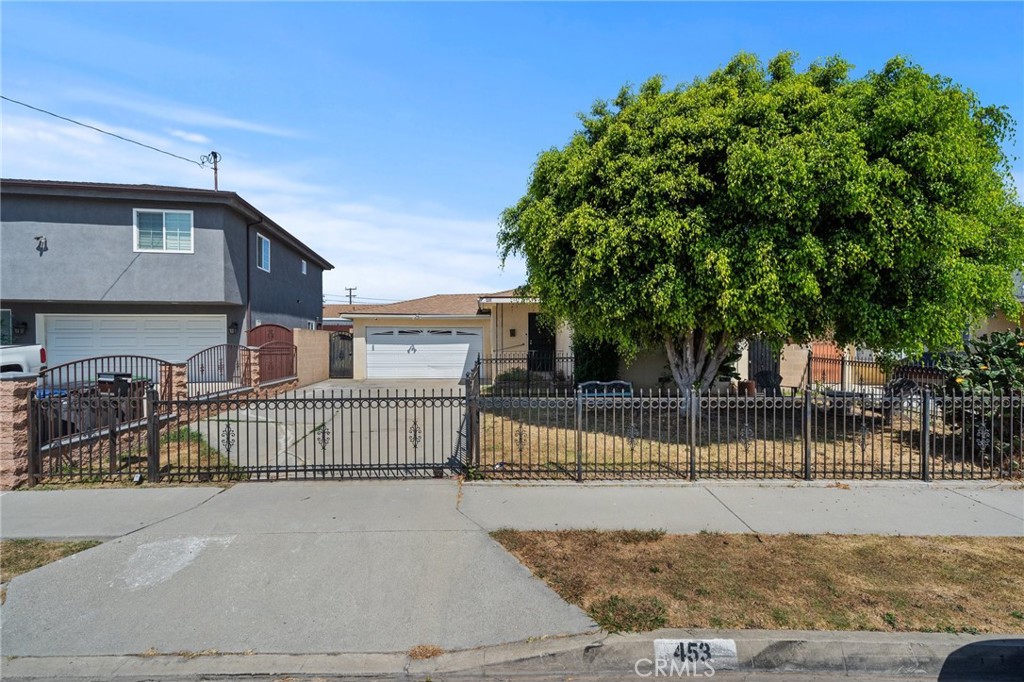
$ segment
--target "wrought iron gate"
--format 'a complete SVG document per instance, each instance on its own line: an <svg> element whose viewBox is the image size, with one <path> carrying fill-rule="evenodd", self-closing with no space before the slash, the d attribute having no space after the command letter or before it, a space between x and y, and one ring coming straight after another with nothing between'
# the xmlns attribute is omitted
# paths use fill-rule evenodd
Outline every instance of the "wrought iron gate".
<svg viewBox="0 0 1024 682"><path fill-rule="evenodd" d="M329 377L334 378L353 378L353 338L350 332L339 331L331 334L329 344L330 362Z"/></svg>

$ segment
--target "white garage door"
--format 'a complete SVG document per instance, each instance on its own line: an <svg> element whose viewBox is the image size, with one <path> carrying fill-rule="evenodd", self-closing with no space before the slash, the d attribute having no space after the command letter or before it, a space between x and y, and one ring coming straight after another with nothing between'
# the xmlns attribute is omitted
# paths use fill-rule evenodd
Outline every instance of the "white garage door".
<svg viewBox="0 0 1024 682"><path fill-rule="evenodd" d="M47 315L45 321L45 344L50 368L63 363L91 357L111 355L144 355L179 364L199 351L226 342L226 316L219 315Z"/></svg>
<svg viewBox="0 0 1024 682"><path fill-rule="evenodd" d="M483 328L377 328L371 327L367 329L366 346L367 378L375 379L388 378L414 378L453 379L460 378L471 369L482 351Z"/></svg>

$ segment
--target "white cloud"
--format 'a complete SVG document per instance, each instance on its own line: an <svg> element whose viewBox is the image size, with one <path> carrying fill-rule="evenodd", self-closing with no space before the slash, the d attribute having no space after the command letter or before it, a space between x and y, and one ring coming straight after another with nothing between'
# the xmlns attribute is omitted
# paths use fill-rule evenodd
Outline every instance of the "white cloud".
<svg viewBox="0 0 1024 682"><path fill-rule="evenodd" d="M210 144L211 140L202 134L179 130L168 130L168 133L173 136L190 143L199 144Z"/></svg>
<svg viewBox="0 0 1024 682"><path fill-rule="evenodd" d="M162 101L135 94L119 94L109 90L72 88L62 93L68 99L102 105L109 107L143 114L162 120L171 121L180 125L229 129L286 138L295 138L302 137L296 132L283 128L221 115L167 101Z"/></svg>
<svg viewBox="0 0 1024 682"><path fill-rule="evenodd" d="M452 208L409 209L392 200L345 201L333 187L308 181L312 164L304 162L254 164L224 148L220 177L220 188L235 191L336 266L324 276L324 293L341 295L348 286L357 286L359 297L401 299L440 293L480 293L511 288L524 282L525 270L518 260L501 271L496 249L497 220L453 217ZM212 188L212 171L64 122L23 114L5 105L2 121L0 173L5 177L166 185ZM209 150L191 147L171 135L161 137L96 121L96 125L191 158Z"/></svg>

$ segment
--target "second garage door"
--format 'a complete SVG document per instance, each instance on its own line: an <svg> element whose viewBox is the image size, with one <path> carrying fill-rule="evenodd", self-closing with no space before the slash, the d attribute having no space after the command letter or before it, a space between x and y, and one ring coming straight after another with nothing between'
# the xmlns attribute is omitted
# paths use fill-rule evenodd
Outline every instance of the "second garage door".
<svg viewBox="0 0 1024 682"><path fill-rule="evenodd" d="M462 378L473 366L483 349L483 328L379 328L369 327L366 333L366 356L367 378L376 379L394 378L451 379Z"/></svg>
<svg viewBox="0 0 1024 682"><path fill-rule="evenodd" d="M76 360L92 357L114 355L140 355L154 357L171 362L183 362L198 351L226 342L226 319L224 315L47 315L45 322L45 343L50 367Z"/></svg>

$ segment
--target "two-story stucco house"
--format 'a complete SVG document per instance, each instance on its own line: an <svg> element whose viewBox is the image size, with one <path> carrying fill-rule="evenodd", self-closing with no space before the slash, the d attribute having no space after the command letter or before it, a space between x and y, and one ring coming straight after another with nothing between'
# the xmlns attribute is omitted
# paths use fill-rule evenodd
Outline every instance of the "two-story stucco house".
<svg viewBox="0 0 1024 682"><path fill-rule="evenodd" d="M120 354L146 355L180 363L201 349L224 343L246 343L247 329L271 323L292 327L316 327L322 312L322 272L334 266L234 192L158 186L2 179L0 183L0 304L7 335L16 343L41 343L47 348L49 366L93 356Z"/></svg>

